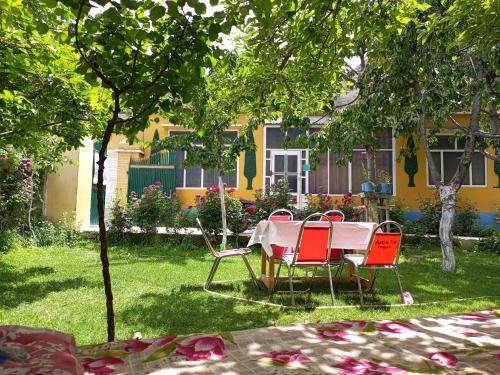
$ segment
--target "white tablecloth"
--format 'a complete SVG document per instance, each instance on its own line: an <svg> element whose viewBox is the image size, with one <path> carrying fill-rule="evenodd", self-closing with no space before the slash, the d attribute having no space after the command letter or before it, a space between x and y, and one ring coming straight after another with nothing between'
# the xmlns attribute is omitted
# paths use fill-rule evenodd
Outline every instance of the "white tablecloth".
<svg viewBox="0 0 500 375"><path fill-rule="evenodd" d="M261 244L266 253L271 257L273 254L272 245L276 245L284 247L296 247L299 232L302 221L260 221L256 227L247 245ZM366 250L372 233L377 223L355 222L333 222L332 244L332 248L336 248L360 250ZM328 222L310 222L310 225L327 226Z"/></svg>

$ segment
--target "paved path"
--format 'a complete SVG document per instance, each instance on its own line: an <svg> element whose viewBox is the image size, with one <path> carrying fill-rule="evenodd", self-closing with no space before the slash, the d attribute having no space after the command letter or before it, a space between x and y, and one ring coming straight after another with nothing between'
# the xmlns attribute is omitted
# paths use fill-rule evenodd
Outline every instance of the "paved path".
<svg viewBox="0 0 500 375"><path fill-rule="evenodd" d="M480 374L500 374L500 311L485 310L466 314L393 321L340 321L336 322L263 328L209 335L168 336L153 340L129 340L115 343L80 347L78 354L88 373L109 374L290 374L407 374L411 373Z"/></svg>

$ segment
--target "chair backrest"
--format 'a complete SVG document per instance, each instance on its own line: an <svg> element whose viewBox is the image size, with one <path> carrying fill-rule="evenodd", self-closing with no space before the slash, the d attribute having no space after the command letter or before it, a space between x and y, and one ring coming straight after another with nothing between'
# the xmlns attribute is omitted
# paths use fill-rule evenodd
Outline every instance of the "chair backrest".
<svg viewBox="0 0 500 375"><path fill-rule="evenodd" d="M320 213L316 213L309 216L304 220L300 228L294 259L293 263L308 262L325 262L329 259L331 251L332 222L328 216ZM311 219L323 218L323 216L328 223L321 224Z"/></svg>
<svg viewBox="0 0 500 375"><path fill-rule="evenodd" d="M332 210L331 210L324 212L324 215L328 216L329 219L334 222L342 222L345 220L345 216L343 212L339 210L334 209ZM320 221L326 221L326 219L325 217L321 217Z"/></svg>
<svg viewBox="0 0 500 375"><path fill-rule="evenodd" d="M290 211L286 209L278 209L276 210L275 210L268 216L268 220L271 221L293 221L293 213Z"/></svg>
<svg viewBox="0 0 500 375"><path fill-rule="evenodd" d="M214 256L217 256L217 252L213 245L209 239L206 233L203 228L200 220L198 219L200 218L196 218L196 221L198 226L207 245L211 251Z"/></svg>
<svg viewBox="0 0 500 375"><path fill-rule="evenodd" d="M386 221L381 223L374 228L368 248L363 263L367 266L393 266L397 264L403 235L401 226L397 223L393 221ZM391 225L397 228L398 232L383 232L383 227L390 228Z"/></svg>

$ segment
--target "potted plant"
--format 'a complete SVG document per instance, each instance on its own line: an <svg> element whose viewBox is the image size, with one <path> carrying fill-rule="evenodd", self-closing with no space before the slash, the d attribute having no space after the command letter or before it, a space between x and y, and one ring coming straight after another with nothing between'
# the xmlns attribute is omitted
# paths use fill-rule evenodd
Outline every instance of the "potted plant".
<svg viewBox="0 0 500 375"><path fill-rule="evenodd" d="M378 186L378 187L377 191L381 193L390 194L392 194L392 178L387 171L383 170L379 170L377 174Z"/></svg>
<svg viewBox="0 0 500 375"><path fill-rule="evenodd" d="M362 192L374 192L375 185L373 182L369 181L367 169L366 169L364 164L362 162L363 181L366 181L361 184L361 188Z"/></svg>

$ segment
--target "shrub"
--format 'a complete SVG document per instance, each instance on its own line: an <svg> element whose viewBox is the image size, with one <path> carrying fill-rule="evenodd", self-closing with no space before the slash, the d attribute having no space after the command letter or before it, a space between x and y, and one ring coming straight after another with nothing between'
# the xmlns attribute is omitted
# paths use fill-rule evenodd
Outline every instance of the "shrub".
<svg viewBox="0 0 500 375"><path fill-rule="evenodd" d="M157 227L161 226L165 223L166 219L167 202L160 183L155 183L144 188L141 198L139 200L134 192L131 193L130 216L131 223L138 226L145 233L157 233Z"/></svg>
<svg viewBox="0 0 500 375"><path fill-rule="evenodd" d="M165 196L164 220L163 224L167 227L172 228L177 228L182 227L181 223L182 217L181 212L181 203L177 196L175 192L170 196Z"/></svg>
<svg viewBox="0 0 500 375"><path fill-rule="evenodd" d="M58 221L56 225L56 229L58 233L57 240L57 244L67 246L71 246L78 242L81 238L81 234L77 227L74 215L63 215Z"/></svg>
<svg viewBox="0 0 500 375"><path fill-rule="evenodd" d="M53 223L46 219L42 217L38 217L33 220L32 226L34 238L33 239L35 246L50 246L58 242L58 237L59 235L57 227Z"/></svg>
<svg viewBox="0 0 500 375"><path fill-rule="evenodd" d="M22 237L14 230L4 230L6 231L0 232L0 253L4 253L13 250L21 245L23 241Z"/></svg>
<svg viewBox="0 0 500 375"><path fill-rule="evenodd" d="M462 205L458 205L455 219L453 225L453 233L457 235L466 236L474 236L477 232L475 222L477 218L477 210L472 202L466 202Z"/></svg>
<svg viewBox="0 0 500 375"><path fill-rule="evenodd" d="M392 198L390 203L393 207L389 212L389 216L391 221L392 220L402 225L406 225L407 221L405 215L405 214L407 210L403 203L400 199L394 198Z"/></svg>
<svg viewBox="0 0 500 375"><path fill-rule="evenodd" d="M218 186L206 188L205 196L197 195L196 198L196 204L198 211L198 215L202 223L205 230L212 235L220 235L222 232L222 221L221 206ZM233 196L234 189L228 189L225 193L225 203L227 227L234 233L238 234L245 230L248 225L248 221L247 216L243 208L243 204L238 199Z"/></svg>
<svg viewBox="0 0 500 375"><path fill-rule="evenodd" d="M127 205L123 205L116 199L112 207L109 220L108 227L108 237L112 243L125 243L127 238L125 234L130 231L131 227L130 219Z"/></svg>
<svg viewBox="0 0 500 375"><path fill-rule="evenodd" d="M32 165L29 159L25 158L19 159L0 155L0 236L6 235L3 233L9 230L18 229L23 219L27 216L27 212L33 192L33 184L31 172Z"/></svg>
<svg viewBox="0 0 500 375"><path fill-rule="evenodd" d="M271 212L277 209L283 208L284 209L292 209L292 207L295 202L294 197L290 194L290 190L287 183L283 180L280 180L275 184L265 186L264 190L260 189L255 191L255 197L254 212L251 218L253 223L257 223L262 220L266 220Z"/></svg>
<svg viewBox="0 0 500 375"><path fill-rule="evenodd" d="M420 198L420 210L422 215L415 223L414 230L417 232L423 232L423 234L438 234L439 230L439 226L441 217L441 204L438 199L424 198Z"/></svg>
<svg viewBox="0 0 500 375"><path fill-rule="evenodd" d="M493 253L500 254L500 231L497 230L496 233L490 236L484 238L479 241L477 245L477 250L480 251Z"/></svg>

